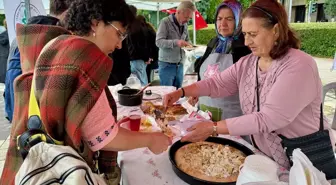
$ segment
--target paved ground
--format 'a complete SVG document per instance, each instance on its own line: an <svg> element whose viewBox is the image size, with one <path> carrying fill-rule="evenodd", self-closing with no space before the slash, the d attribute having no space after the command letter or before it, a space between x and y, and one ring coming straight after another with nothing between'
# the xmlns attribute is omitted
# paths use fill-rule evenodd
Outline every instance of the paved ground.
<svg viewBox="0 0 336 185"><path fill-rule="evenodd" d="M10 131L11 125L5 118L4 112L4 100L2 94L3 96L4 88L4 84L0 83L0 174L2 173L3 165L4 165L5 155L9 144L8 139ZM331 82L335 82L336 80L336 71L333 71L335 72L330 71L332 64L333 60L329 59L324 59L316 58L321 78L324 85ZM328 94L326 99L325 102L325 113L328 117L332 117L335 111L336 101L336 99L335 92L333 92ZM335 137L336 135L336 130L335 132Z"/></svg>
<svg viewBox="0 0 336 185"><path fill-rule="evenodd" d="M8 137L11 126L8 121L9 120L5 119L5 109L3 96L4 88L4 84L1 84L0 82L0 140L6 140L7 136Z"/></svg>

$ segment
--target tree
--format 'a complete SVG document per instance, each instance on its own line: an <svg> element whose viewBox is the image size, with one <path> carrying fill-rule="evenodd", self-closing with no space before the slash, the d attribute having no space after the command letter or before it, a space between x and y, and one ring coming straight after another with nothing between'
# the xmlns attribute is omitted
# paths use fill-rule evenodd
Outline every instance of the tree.
<svg viewBox="0 0 336 185"><path fill-rule="evenodd" d="M215 19L215 15L216 11L218 5L224 1L222 0L212 0L206 1L208 0L203 0L197 3L196 4L197 8L199 11L209 24L214 23ZM248 8L255 0L237 0L242 4L243 10L244 10Z"/></svg>
<svg viewBox="0 0 336 185"><path fill-rule="evenodd" d="M325 1L325 5L326 9L325 10L327 14L328 15L332 17L336 17L336 0L327 0Z"/></svg>
<svg viewBox="0 0 336 185"><path fill-rule="evenodd" d="M138 10L137 14L139 15L143 15L146 19L146 21L150 23L156 28L157 28L157 11L142 10ZM168 14L164 12L160 11L159 14L159 18L160 20L169 15L170 14Z"/></svg>
<svg viewBox="0 0 336 185"><path fill-rule="evenodd" d="M196 2L196 5L197 9L205 20L207 19L207 10L209 6L209 1L205 0L200 0L202 1Z"/></svg>
<svg viewBox="0 0 336 185"><path fill-rule="evenodd" d="M215 16L216 10L218 5L224 1L222 0L209 0L209 4L206 12L207 17L206 20L208 24L211 24L215 22L215 18L216 14Z"/></svg>
<svg viewBox="0 0 336 185"><path fill-rule="evenodd" d="M245 10L255 1L253 0L240 0L241 5L242 3L243 10Z"/></svg>

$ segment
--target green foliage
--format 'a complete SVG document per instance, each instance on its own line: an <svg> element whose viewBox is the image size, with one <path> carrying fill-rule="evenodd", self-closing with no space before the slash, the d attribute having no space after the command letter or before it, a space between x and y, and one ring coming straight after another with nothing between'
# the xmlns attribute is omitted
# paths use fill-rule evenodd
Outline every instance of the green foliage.
<svg viewBox="0 0 336 185"><path fill-rule="evenodd" d="M306 52L314 56L320 57L324 57L333 58L336 51L336 23L293 23L290 25L295 32L296 32L301 41L301 49ZM211 38L215 37L216 35L214 28L214 25L208 25L208 28L197 31L197 44L205 45L209 42ZM192 31L190 31L190 36L192 39Z"/></svg>
<svg viewBox="0 0 336 185"><path fill-rule="evenodd" d="M196 2L196 5L197 9L205 20L207 20L207 10L209 7L209 1L205 0L200 0L202 1Z"/></svg>
<svg viewBox="0 0 336 185"><path fill-rule="evenodd" d="M215 15L216 11L218 5L224 1L222 0L209 0L209 6L206 12L207 18L206 20L208 24L214 23L215 19Z"/></svg>
<svg viewBox="0 0 336 185"><path fill-rule="evenodd" d="M222 0L202 0L198 2L197 1L196 6L198 10L206 21L209 23L214 23L215 16L215 12L218 5L224 1ZM239 0L242 5L244 10L248 8L254 0Z"/></svg>
<svg viewBox="0 0 336 185"><path fill-rule="evenodd" d="M239 0L239 1L241 4L243 8L243 10L245 10L255 1L253 0Z"/></svg>
<svg viewBox="0 0 336 185"><path fill-rule="evenodd" d="M224 1L222 0L212 0L206 1L208 0L203 0L197 3L196 4L197 8L204 18L209 24L214 23L215 19L215 15L216 11L218 5ZM244 10L248 8L254 1L255 0L237 0L241 3Z"/></svg>
<svg viewBox="0 0 336 185"><path fill-rule="evenodd" d="M156 28L157 28L157 11L140 10L138 10L137 14L139 15L143 15L146 19L146 21L150 23ZM160 11L159 14L159 19L162 20L163 18L168 16L168 14Z"/></svg>
<svg viewBox="0 0 336 185"><path fill-rule="evenodd" d="M0 14L0 25L4 26L3 25L3 20L5 19L5 15L4 14Z"/></svg>
<svg viewBox="0 0 336 185"><path fill-rule="evenodd" d="M331 16L332 17L336 17L336 0L326 0L325 3L326 11L327 15Z"/></svg>

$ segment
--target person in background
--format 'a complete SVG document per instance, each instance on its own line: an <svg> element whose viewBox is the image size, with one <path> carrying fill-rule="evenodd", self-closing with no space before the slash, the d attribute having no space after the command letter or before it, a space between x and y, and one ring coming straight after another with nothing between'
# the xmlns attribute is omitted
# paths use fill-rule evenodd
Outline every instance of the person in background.
<svg viewBox="0 0 336 185"><path fill-rule="evenodd" d="M122 43L122 48L118 49L118 48L112 53L108 54L113 60L114 61L112 70L110 74L110 76L108 80L108 84L109 86L113 86L119 84L125 85L128 77L131 75L130 56L128 51L127 40L126 38ZM137 14L137 9L134 5L129 5L131 11L134 16L138 15Z"/></svg>
<svg viewBox="0 0 336 185"><path fill-rule="evenodd" d="M149 82L150 82L154 79L152 79L153 75L153 70L158 69L158 55L159 49L156 45L156 31L153 25L148 22L146 22L146 24L148 31L149 40L151 51L153 58L153 59L150 64L147 65L146 70L148 81Z"/></svg>
<svg viewBox="0 0 336 185"><path fill-rule="evenodd" d="M8 57L8 63L6 75L5 89L4 93L5 99L5 108L7 119L11 122L13 118L14 106L14 81L18 76L22 74L22 67L24 68L28 66L21 66L20 57L20 52L17 43L16 39L14 39L11 44L10 49L11 53ZM62 25L62 21L64 18L66 11L71 4L72 0L50 0L50 14L46 16L44 15L40 15L32 17L28 20L28 25L32 24L49 25Z"/></svg>
<svg viewBox="0 0 336 185"><path fill-rule="evenodd" d="M182 86L183 78L183 62L185 54L183 47L192 46L189 42L189 38L188 27L187 22L192 18L193 14L196 10L195 6L192 2L188 1L182 1L179 5L175 14L172 14L162 20L159 26L157 33L156 40L156 44L159 48L159 70L160 84L164 86L174 86L178 88Z"/></svg>
<svg viewBox="0 0 336 185"><path fill-rule="evenodd" d="M242 30L245 40L245 45L251 49L252 53L241 58L238 62L219 74L178 90L167 95L164 99L164 106L168 106L174 103L182 96L188 96L197 97L208 96L213 98L228 97L239 93L242 110L244 115L215 122L201 122L187 129L191 132L181 140L194 142L204 140L211 135L220 134L228 134L234 136L250 135L253 145L265 154L274 160L282 167L289 169L289 161L281 144L280 134L287 138L296 138L314 133L319 130L320 120L324 120L324 128L330 130L330 126L326 120L321 118L322 86L316 62L311 56L299 49L300 42L289 26L286 12L282 5L275 0L258 0L249 7L242 15ZM330 139L333 147L335 142L331 132Z"/></svg>
<svg viewBox="0 0 336 185"><path fill-rule="evenodd" d="M7 62L9 51L10 46L9 45L9 41L7 27L6 21L4 18L3 23L3 24L6 30L1 33L0 36L0 83L5 83L6 73L7 66Z"/></svg>
<svg viewBox="0 0 336 185"><path fill-rule="evenodd" d="M152 39L153 31L149 27L144 16L138 15L135 22L132 24L127 41L128 50L130 55L131 65L131 73L135 75L140 81L142 86L148 85L148 79L146 71L146 66L150 64L153 60L156 55L156 48L153 48L153 45L155 45L155 40Z"/></svg>
<svg viewBox="0 0 336 185"><path fill-rule="evenodd" d="M15 176L23 161L16 145L17 137L27 130L29 97L33 82L37 101L41 112L42 127L53 139L64 142L64 146L70 146L78 152L92 169L96 169L94 156L98 156L98 171L103 174L108 185L116 185L120 183L121 171L117 163L117 152L131 149L147 147L155 154L163 153L171 143L171 139L162 133L151 133L133 132L123 128L119 128L117 121L117 110L116 103L107 86L107 81L112 69L113 62L108 54L121 47L126 35L127 28L135 18L124 0L74 0L68 10L65 19L65 28L57 26L41 25L18 25L17 30L17 38L22 60L23 72L15 81L15 108L9 148L7 154L4 170L0 181L0 185L14 184Z"/></svg>
<svg viewBox="0 0 336 185"><path fill-rule="evenodd" d="M244 37L241 32L241 28L239 23L242 9L240 3L235 0L226 0L217 7L215 24L217 36L209 41L207 49L209 53L202 56L196 63L199 67L198 73L201 80L203 80L219 74L237 62L242 57L252 52L244 44ZM225 119L240 116L242 115L238 94L224 98L220 98L200 97L199 100L200 109L204 111L210 111L212 114L212 121L218 121Z"/></svg>

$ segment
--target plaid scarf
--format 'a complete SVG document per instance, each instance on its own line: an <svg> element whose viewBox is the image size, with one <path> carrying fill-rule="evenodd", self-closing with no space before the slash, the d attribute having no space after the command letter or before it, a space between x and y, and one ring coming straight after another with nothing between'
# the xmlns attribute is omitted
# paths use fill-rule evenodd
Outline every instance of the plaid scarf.
<svg viewBox="0 0 336 185"><path fill-rule="evenodd" d="M28 118L28 106L31 84L34 72L34 78L36 85L36 96L39 103L43 125L47 133L57 140L64 141L66 145L72 146L86 161L94 169L94 153L91 151L86 143L82 142L81 135L81 124L105 88L114 116L116 117L116 107L112 96L106 85L113 63L111 59L107 56L93 43L80 37L70 35L68 31L60 27L55 26L37 25L17 25L17 36L18 44L21 54L21 58L23 74L15 80L15 107L9 147L5 164L6 167L3 172L0 182L1 185L14 184L15 176L23 161L16 147L16 138L25 131ZM120 170L117 165L117 152L100 152L99 163L99 167L101 172L106 174L109 179L109 184L118 184L120 176ZM40 55L41 51L46 44L55 37L57 39Z"/></svg>

